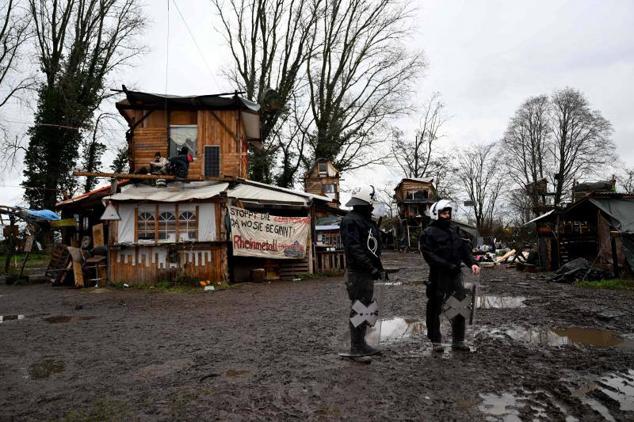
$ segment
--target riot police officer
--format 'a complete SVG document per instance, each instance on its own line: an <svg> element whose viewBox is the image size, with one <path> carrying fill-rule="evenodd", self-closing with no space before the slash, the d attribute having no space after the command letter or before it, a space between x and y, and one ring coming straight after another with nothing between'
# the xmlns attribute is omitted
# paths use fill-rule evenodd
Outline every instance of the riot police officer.
<svg viewBox="0 0 634 422"><path fill-rule="evenodd" d="M453 204L447 200L440 200L432 205L430 211L431 223L423 232L419 242L419 246L424 258L430 267L429 279L426 283L426 294L428 298L426 312L427 336L432 342L433 350L439 352L443 350L441 343L440 318L443 305L448 298L453 295L460 300L466 297L460 266L464 263L471 268L472 274L479 274L480 269L473 258L468 243L462 239L456 226L451 224ZM459 315L451 320L452 332L452 349L462 351L468 351L469 347L464 344L465 330L465 318Z"/></svg>
<svg viewBox="0 0 634 422"><path fill-rule="evenodd" d="M372 219L372 213L375 200L374 186L367 188L360 188L345 205L354 207L342 220L340 229L347 262L346 281L347 291L352 308L358 300L365 308L369 306L373 300L374 282L384 274L380 256L381 250L379 229ZM365 338L368 322L364 321L355 327L351 319L349 323L351 343L350 350L350 356L370 356L381 352L366 343ZM356 316L357 312L351 309L350 317Z"/></svg>

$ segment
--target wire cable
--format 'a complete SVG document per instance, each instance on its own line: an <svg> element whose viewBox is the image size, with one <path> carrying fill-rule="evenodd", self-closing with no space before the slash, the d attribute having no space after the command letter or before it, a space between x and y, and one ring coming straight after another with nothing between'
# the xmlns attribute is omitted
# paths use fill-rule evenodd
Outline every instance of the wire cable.
<svg viewBox="0 0 634 422"><path fill-rule="evenodd" d="M173 0L174 5L178 13L190 36L190 37L194 44L200 56L216 86L217 90L219 86L215 76L210 66L194 36L188 23L181 12L176 1L177 0Z"/></svg>

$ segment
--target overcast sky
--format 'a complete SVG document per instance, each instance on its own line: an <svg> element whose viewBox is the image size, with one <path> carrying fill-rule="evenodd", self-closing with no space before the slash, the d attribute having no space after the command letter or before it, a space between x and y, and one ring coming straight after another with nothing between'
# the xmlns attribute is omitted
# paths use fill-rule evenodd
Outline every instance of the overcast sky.
<svg viewBox="0 0 634 422"><path fill-rule="evenodd" d="M412 48L423 49L428 65L419 83L417 99L419 105L435 91L441 93L449 119L444 129L446 144L457 145L496 141L501 137L510 117L527 97L551 93L558 88L573 87L585 94L593 108L598 109L613 125L617 154L629 168L634 165L634 0L561 1L486 1L418 0L417 5L416 32L411 41ZM153 92L194 95L231 91L235 88L223 77L221 69L231 64L222 36L214 30L214 12L208 0L179 0L177 9L172 1L168 15L167 0L152 0L145 9L150 21L143 40L150 51L133 66L119 71L112 81L113 88L125 83L129 87ZM16 174L3 174L0 204L17 204L22 201ZM18 132L28 126L30 110L13 108L3 113L3 118L18 122L11 127ZM388 168L372 169L372 178L388 184L399 179L398 173ZM354 185L371 173L366 170L345 176L345 185ZM113 131L117 135L108 142L112 145L123 141L122 131ZM413 118L405 126L413 126L417 118ZM191 34L183 22L181 15L188 23Z"/></svg>

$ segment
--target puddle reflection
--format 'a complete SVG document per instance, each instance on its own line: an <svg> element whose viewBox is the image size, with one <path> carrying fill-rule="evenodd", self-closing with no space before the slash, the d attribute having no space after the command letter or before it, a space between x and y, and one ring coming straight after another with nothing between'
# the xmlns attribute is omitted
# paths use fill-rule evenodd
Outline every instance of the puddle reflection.
<svg viewBox="0 0 634 422"><path fill-rule="evenodd" d="M553 346L576 345L598 347L621 347L631 349L634 345L632 341L627 341L617 333L609 330L577 327L557 328L551 329L530 327L532 328L518 327L511 328L491 329L485 333L492 337L507 337L513 340L537 346Z"/></svg>
<svg viewBox="0 0 634 422"><path fill-rule="evenodd" d="M416 319L394 318L389 319L384 319L377 321L374 327L370 327L366 335L366 339L369 343L374 344L398 341L406 339L416 335L421 335L425 333L426 328L424 322Z"/></svg>
<svg viewBox="0 0 634 422"><path fill-rule="evenodd" d="M493 309L512 308L516 308L525 307L524 301L526 300L526 297L520 296L516 297L510 296L482 295L476 296L476 304L477 308L482 309Z"/></svg>

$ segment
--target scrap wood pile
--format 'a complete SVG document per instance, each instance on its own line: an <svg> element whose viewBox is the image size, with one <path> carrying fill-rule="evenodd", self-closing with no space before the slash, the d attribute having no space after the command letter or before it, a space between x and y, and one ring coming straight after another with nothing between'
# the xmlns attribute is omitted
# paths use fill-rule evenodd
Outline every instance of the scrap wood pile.
<svg viewBox="0 0 634 422"><path fill-rule="evenodd" d="M75 287L98 286L100 282L105 282L106 278L106 250L103 244L103 224L93 225L93 235L92 239L88 236L83 237L80 247L67 246L62 244L55 245L50 262L46 271L46 276L52 285L74 285Z"/></svg>
<svg viewBox="0 0 634 422"><path fill-rule="evenodd" d="M498 249L498 254L492 252L485 247L475 250L473 253L474 258L479 265L485 267L491 267L502 264L506 264L506 266L513 266L517 264L521 264L525 265L528 263L530 256L530 252L525 250L519 252L515 249ZM497 255L501 253L503 255Z"/></svg>

